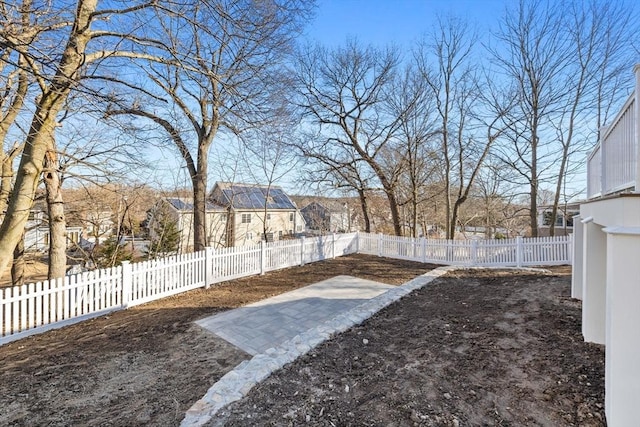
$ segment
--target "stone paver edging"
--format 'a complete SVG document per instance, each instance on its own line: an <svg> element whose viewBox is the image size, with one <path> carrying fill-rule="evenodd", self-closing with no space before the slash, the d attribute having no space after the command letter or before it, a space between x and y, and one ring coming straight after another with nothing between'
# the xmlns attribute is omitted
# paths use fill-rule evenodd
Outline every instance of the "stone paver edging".
<svg viewBox="0 0 640 427"><path fill-rule="evenodd" d="M375 314L382 309L415 290L423 287L435 279L453 270L462 269L470 269L467 267L446 266L437 268L388 291L289 340L275 348L271 348L249 360L243 362L227 373L208 390L206 394L189 409L180 425L182 427L190 427L203 426L221 409L227 405L244 397L254 386L285 365L292 362L331 337L361 323ZM526 268L518 268L524 271L547 272L546 270Z"/></svg>

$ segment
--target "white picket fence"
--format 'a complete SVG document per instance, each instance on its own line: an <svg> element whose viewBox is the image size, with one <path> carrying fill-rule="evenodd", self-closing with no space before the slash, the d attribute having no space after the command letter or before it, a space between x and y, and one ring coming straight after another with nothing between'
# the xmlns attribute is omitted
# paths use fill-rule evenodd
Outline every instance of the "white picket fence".
<svg viewBox="0 0 640 427"><path fill-rule="evenodd" d="M530 238L518 237L514 239L486 240L466 240L418 239L403 237L358 233L358 253L377 255L383 257L411 260L426 263L493 267L498 266L513 267L572 264L572 235L565 236Z"/></svg>
<svg viewBox="0 0 640 427"><path fill-rule="evenodd" d="M485 266L518 266L571 264L571 237L501 240L457 241L418 239L360 233L350 233L265 243L257 246L214 249L209 247L204 251L131 264L126 262L117 267L87 272L54 280L0 289L0 345L31 335L172 295L221 282L353 253L360 253L439 264Z"/></svg>

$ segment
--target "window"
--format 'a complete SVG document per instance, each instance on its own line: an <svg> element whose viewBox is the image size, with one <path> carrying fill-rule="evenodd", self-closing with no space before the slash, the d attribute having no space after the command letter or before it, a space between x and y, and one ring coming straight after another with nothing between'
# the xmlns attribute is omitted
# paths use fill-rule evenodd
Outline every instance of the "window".
<svg viewBox="0 0 640 427"><path fill-rule="evenodd" d="M67 237L68 237L69 242L67 243L78 243L79 241L79 232L77 231L73 231L69 232Z"/></svg>
<svg viewBox="0 0 640 427"><path fill-rule="evenodd" d="M245 213L241 215L241 222L244 223L251 223L251 214L249 213Z"/></svg>
<svg viewBox="0 0 640 427"><path fill-rule="evenodd" d="M288 234L291 235L293 235L293 230L288 230Z"/></svg>
<svg viewBox="0 0 640 427"><path fill-rule="evenodd" d="M246 235L246 240L253 240L253 233L251 232L247 232Z"/></svg>
<svg viewBox="0 0 640 427"><path fill-rule="evenodd" d="M282 240L282 236L283 234L281 230L278 232L278 240Z"/></svg>
<svg viewBox="0 0 640 427"><path fill-rule="evenodd" d="M268 213L266 215L266 220L271 220L271 215L272 214Z"/></svg>
<svg viewBox="0 0 640 427"><path fill-rule="evenodd" d="M545 226L549 226L551 225L551 221L552 213L551 211L545 211L543 214L543 225ZM558 226L563 226L563 222L564 218L562 213L557 211L555 225Z"/></svg>
<svg viewBox="0 0 640 427"><path fill-rule="evenodd" d="M302 227L301 225L297 225L296 230L298 231L296 232L300 232L302 231Z"/></svg>
<svg viewBox="0 0 640 427"><path fill-rule="evenodd" d="M289 221L294 221L294 213L290 213L289 217Z"/></svg>

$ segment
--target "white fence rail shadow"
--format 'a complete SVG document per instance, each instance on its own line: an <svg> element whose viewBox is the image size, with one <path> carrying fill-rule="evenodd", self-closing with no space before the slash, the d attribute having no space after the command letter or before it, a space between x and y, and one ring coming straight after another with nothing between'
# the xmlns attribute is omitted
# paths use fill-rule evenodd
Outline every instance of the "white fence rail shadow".
<svg viewBox="0 0 640 427"><path fill-rule="evenodd" d="M354 253L360 253L440 264L480 266L518 266L571 264L571 237L501 240L457 241L417 239L360 233L350 233L265 243L257 246L214 249L208 248L204 251L131 264L125 261L122 266L88 272L53 280L0 289L0 345L31 335L172 295L221 282Z"/></svg>

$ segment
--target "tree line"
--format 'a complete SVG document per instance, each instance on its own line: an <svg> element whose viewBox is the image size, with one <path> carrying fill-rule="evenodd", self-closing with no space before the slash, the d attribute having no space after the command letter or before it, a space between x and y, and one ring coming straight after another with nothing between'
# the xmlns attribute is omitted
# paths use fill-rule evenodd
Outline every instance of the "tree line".
<svg viewBox="0 0 640 427"><path fill-rule="evenodd" d="M45 197L50 231L48 277L64 276L66 257L64 182L100 184L125 179L134 169L144 170L148 147L171 147L187 170L193 199L194 250L207 246L205 209L212 147L239 142L254 171L261 170L269 185L300 159L306 179L324 190L341 189L359 198L364 230L370 230L370 193L383 193L395 234L421 236L430 216L443 214L447 237L453 237L470 196L484 200L487 210L494 200L522 195L528 204L530 234L538 235L537 206L544 191L552 191L552 232L559 206L581 190L570 185L599 131L629 89L636 26L628 4L621 3L522 0L507 7L496 30L481 43L471 24L455 17L442 19L406 52L391 46L369 46L352 39L335 48L298 42L306 24L312 19L315 5L305 0L137 0L81 0L65 2L19 0L1 2L0 45L0 136L2 140L0 194L0 271L20 265L25 225L35 199Z"/></svg>

